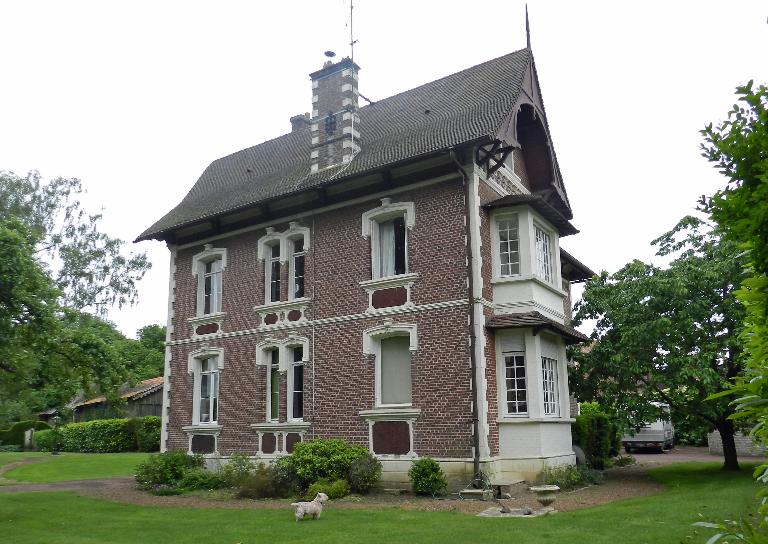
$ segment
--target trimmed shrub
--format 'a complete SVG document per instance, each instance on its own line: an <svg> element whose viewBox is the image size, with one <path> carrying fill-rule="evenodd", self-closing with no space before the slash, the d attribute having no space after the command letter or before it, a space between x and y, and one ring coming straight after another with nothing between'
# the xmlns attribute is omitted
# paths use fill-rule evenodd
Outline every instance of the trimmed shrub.
<svg viewBox="0 0 768 544"><path fill-rule="evenodd" d="M239 487L244 480L256 470L257 466L251 460L247 454L240 453L236 453L231 455L227 463L219 470L219 474L227 483L228 487Z"/></svg>
<svg viewBox="0 0 768 544"><path fill-rule="evenodd" d="M316 497L318 493L324 493L331 499L339 499L344 497L350 493L350 487L347 481L343 479L339 479L332 481L322 479L310 485L305 495L307 501L311 501Z"/></svg>
<svg viewBox="0 0 768 544"><path fill-rule="evenodd" d="M17 445L11 444L7 444L9 445L0 445L0 452L17 452L22 451L22 447Z"/></svg>
<svg viewBox="0 0 768 544"><path fill-rule="evenodd" d="M55 438L55 432L52 430L43 430L34 432L33 439L35 448L40 451L51 451Z"/></svg>
<svg viewBox="0 0 768 544"><path fill-rule="evenodd" d="M289 496L290 490L283 487L278 471L272 467L259 464L255 471L246 477L241 484L236 495L240 498L258 499L269 498L282 498Z"/></svg>
<svg viewBox="0 0 768 544"><path fill-rule="evenodd" d="M445 475L438 462L430 458L426 457L421 459L413 461L412 465L408 473L412 486L413 491L418 494L435 495L442 494L447 490L447 481Z"/></svg>
<svg viewBox="0 0 768 544"><path fill-rule="evenodd" d="M102 453L134 451L136 442L135 436L132 432L127 419L104 419L66 425L60 428L62 451Z"/></svg>
<svg viewBox="0 0 768 544"><path fill-rule="evenodd" d="M601 470L605 468L607 461L611 458L612 444L612 436L615 436L615 431L606 415L600 412L578 415L575 422L572 426L572 437L573 443L581 447L585 454L588 464L593 468Z"/></svg>
<svg viewBox="0 0 768 544"><path fill-rule="evenodd" d="M218 473L211 472L203 468L198 468L186 471L178 482L177 487L186 490L212 490L225 488L229 486L226 480Z"/></svg>
<svg viewBox="0 0 768 544"><path fill-rule="evenodd" d="M135 477L138 487L146 490L158 486L177 486L187 472L196 469L202 469L204 462L202 456L195 455L191 456L183 451L170 451L153 455L137 466Z"/></svg>
<svg viewBox="0 0 768 544"><path fill-rule="evenodd" d="M50 425L42 421L29 420L14 423L7 431L0 431L0 443L4 445L14 445L23 446L24 440L24 435L27 430L32 429L41 431L51 429Z"/></svg>
<svg viewBox="0 0 768 544"><path fill-rule="evenodd" d="M160 448L160 444L162 419L156 416L148 416L140 418L135 418L131 421L137 422L135 429L136 450L142 452L158 452Z"/></svg>
<svg viewBox="0 0 768 544"><path fill-rule="evenodd" d="M562 490L602 483L602 473L584 466L568 465L554 467L547 467L540 473L539 478L540 483L550 485L557 485Z"/></svg>
<svg viewBox="0 0 768 544"><path fill-rule="evenodd" d="M381 462L374 456L369 453L356 459L352 463L349 470L348 481L352 490L357 493L366 494L376 487L381 477L382 467Z"/></svg>
<svg viewBox="0 0 768 544"><path fill-rule="evenodd" d="M350 467L355 460L367 454L367 449L361 446L352 445L343 440L337 439L324 440L318 439L296 444L292 454L282 459L280 464L294 472L301 485L305 487L316 481L324 479L331 480L345 479L348 475Z"/></svg>

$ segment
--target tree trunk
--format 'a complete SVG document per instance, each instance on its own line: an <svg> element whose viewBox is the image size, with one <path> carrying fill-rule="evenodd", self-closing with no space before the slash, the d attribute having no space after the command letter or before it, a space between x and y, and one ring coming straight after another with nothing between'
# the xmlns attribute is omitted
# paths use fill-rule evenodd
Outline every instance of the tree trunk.
<svg viewBox="0 0 768 544"><path fill-rule="evenodd" d="M723 448L724 463L722 469L725 470L732 470L736 471L740 469L738 462L737 454L734 435L735 435L735 431L733 421L729 419L722 419L717 422L716 428L720 434Z"/></svg>

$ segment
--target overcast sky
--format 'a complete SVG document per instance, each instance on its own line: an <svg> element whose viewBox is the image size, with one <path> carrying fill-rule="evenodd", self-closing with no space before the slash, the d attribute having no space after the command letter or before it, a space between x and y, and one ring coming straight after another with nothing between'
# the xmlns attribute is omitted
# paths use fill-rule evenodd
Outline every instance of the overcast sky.
<svg viewBox="0 0 768 544"><path fill-rule="evenodd" d="M289 117L311 110L309 73L321 67L325 49L348 55L348 0L274 2L60 1L46 2L0 1L0 168L22 174L36 168L46 177L80 177L86 186L90 208L105 207L104 231L130 241L180 200L212 160L290 131ZM551 132L579 234L563 240L563 246L595 270L614 271L632 258L652 259L650 241L694 209L697 197L723 186L723 180L699 154L700 130L707 122L723 119L734 101L734 87L751 79L768 82L768 4L762 1L680 2L530 1L531 40ZM526 46L523 1L484 2L356 0L354 26L361 93L374 101ZM130 249L148 252L154 266L140 285L139 306L110 312L110 318L129 336L145 323L166 323L168 252L161 242L143 242Z"/></svg>

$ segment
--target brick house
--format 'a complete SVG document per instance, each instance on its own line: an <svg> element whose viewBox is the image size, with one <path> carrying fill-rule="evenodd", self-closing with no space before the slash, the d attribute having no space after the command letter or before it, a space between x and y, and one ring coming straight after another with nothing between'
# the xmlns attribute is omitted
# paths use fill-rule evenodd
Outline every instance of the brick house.
<svg viewBox="0 0 768 544"><path fill-rule="evenodd" d="M467 481L479 468L498 481L532 477L545 466L574 462L565 345L585 340L570 324L570 284L590 277L592 272L560 247L559 238L577 233L551 141L531 51L523 49L369 105L359 106L358 67L348 57L310 74L312 113L291 117L292 132L212 162L182 202L137 238L165 240L171 252L162 447L204 453L214 460L241 451L266 461L289 452L299 440L336 437L366 446L383 461L386 481L404 483L411 460L425 455L438 459L454 481Z"/></svg>

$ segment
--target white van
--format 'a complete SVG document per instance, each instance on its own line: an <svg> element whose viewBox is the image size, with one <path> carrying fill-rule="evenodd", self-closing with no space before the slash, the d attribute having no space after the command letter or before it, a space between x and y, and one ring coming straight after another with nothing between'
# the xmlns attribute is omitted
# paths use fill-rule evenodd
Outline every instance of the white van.
<svg viewBox="0 0 768 544"><path fill-rule="evenodd" d="M642 427L639 431L632 435L626 435L622 437L622 445L628 454L632 449L647 448L656 449L662 452L665 450L672 449L674 441L674 428L669 417L669 407L667 404L653 403L662 409L667 415L667 420L659 419Z"/></svg>

